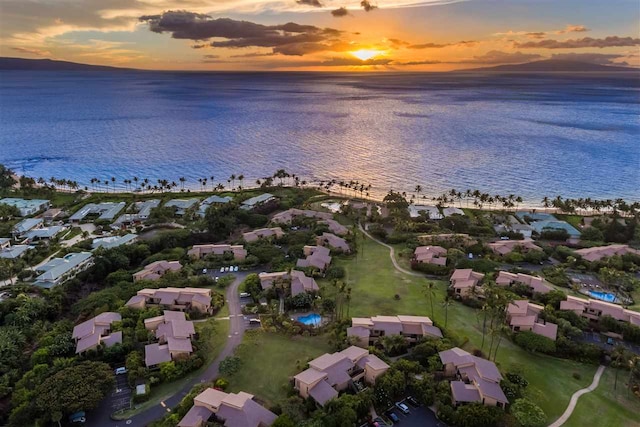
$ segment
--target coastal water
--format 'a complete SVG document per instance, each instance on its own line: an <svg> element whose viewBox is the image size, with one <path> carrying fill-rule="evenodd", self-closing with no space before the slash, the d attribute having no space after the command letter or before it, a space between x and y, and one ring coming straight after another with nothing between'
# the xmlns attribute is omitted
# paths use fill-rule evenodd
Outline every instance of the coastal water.
<svg viewBox="0 0 640 427"><path fill-rule="evenodd" d="M188 186L198 188L198 178L213 176L225 184L231 174L244 174L246 185L281 168L309 180L332 179L370 183L378 194L391 189L410 192L419 183L427 194L438 194L451 188L479 190L493 194L516 194L533 203L545 196L640 199L640 80L631 76L520 75L460 74L351 74L116 72L24 72L4 71L0 73L0 163L32 176L74 179L88 187L90 178L109 179L116 176L118 186L131 177L174 180L186 176Z"/></svg>

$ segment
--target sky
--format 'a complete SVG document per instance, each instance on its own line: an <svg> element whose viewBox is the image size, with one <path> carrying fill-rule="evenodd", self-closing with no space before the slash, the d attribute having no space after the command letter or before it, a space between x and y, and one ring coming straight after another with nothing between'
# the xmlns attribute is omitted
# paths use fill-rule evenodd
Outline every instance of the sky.
<svg viewBox="0 0 640 427"><path fill-rule="evenodd" d="M47 58L92 64L149 69L181 70L360 71L443 71L529 62L546 59L566 59L608 65L640 67L640 1L636 0L0 0L0 56L40 59Z"/></svg>

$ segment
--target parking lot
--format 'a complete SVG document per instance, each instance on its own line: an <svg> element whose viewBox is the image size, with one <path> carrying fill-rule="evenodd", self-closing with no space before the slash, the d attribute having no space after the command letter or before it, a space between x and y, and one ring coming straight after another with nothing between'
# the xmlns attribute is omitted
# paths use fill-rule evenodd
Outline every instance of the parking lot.
<svg viewBox="0 0 640 427"><path fill-rule="evenodd" d="M129 386L127 382L127 374L115 375L116 383L116 389L110 394L111 400L111 405L114 412L119 410L126 409L130 407L130 402L132 391Z"/></svg>
<svg viewBox="0 0 640 427"><path fill-rule="evenodd" d="M447 427L447 425L441 421L438 420L433 412L427 407L423 406L417 407L408 404L410 413L408 414L403 413L400 409L396 408L389 409L398 417L400 421L395 423L405 427ZM389 419L388 412L390 411L385 411L385 417Z"/></svg>

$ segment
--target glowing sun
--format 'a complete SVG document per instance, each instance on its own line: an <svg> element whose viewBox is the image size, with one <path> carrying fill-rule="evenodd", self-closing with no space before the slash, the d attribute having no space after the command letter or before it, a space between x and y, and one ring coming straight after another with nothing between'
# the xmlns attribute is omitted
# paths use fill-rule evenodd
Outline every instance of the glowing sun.
<svg viewBox="0 0 640 427"><path fill-rule="evenodd" d="M361 60L364 61L368 60L380 54L382 52L377 50L371 49L361 49L359 50L350 52L352 55Z"/></svg>

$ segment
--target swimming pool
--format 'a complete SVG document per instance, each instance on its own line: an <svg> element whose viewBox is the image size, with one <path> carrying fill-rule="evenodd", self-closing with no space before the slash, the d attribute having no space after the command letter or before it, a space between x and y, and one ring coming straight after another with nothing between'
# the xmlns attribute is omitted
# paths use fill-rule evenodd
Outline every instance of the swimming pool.
<svg viewBox="0 0 640 427"><path fill-rule="evenodd" d="M596 291L591 291L591 290L587 293L591 296L595 298L603 301L612 303L617 302L617 298L614 294Z"/></svg>
<svg viewBox="0 0 640 427"><path fill-rule="evenodd" d="M318 314L314 313L310 313L309 315L303 316L298 317L297 320L298 321L306 325L310 325L319 326L321 323L322 317Z"/></svg>

